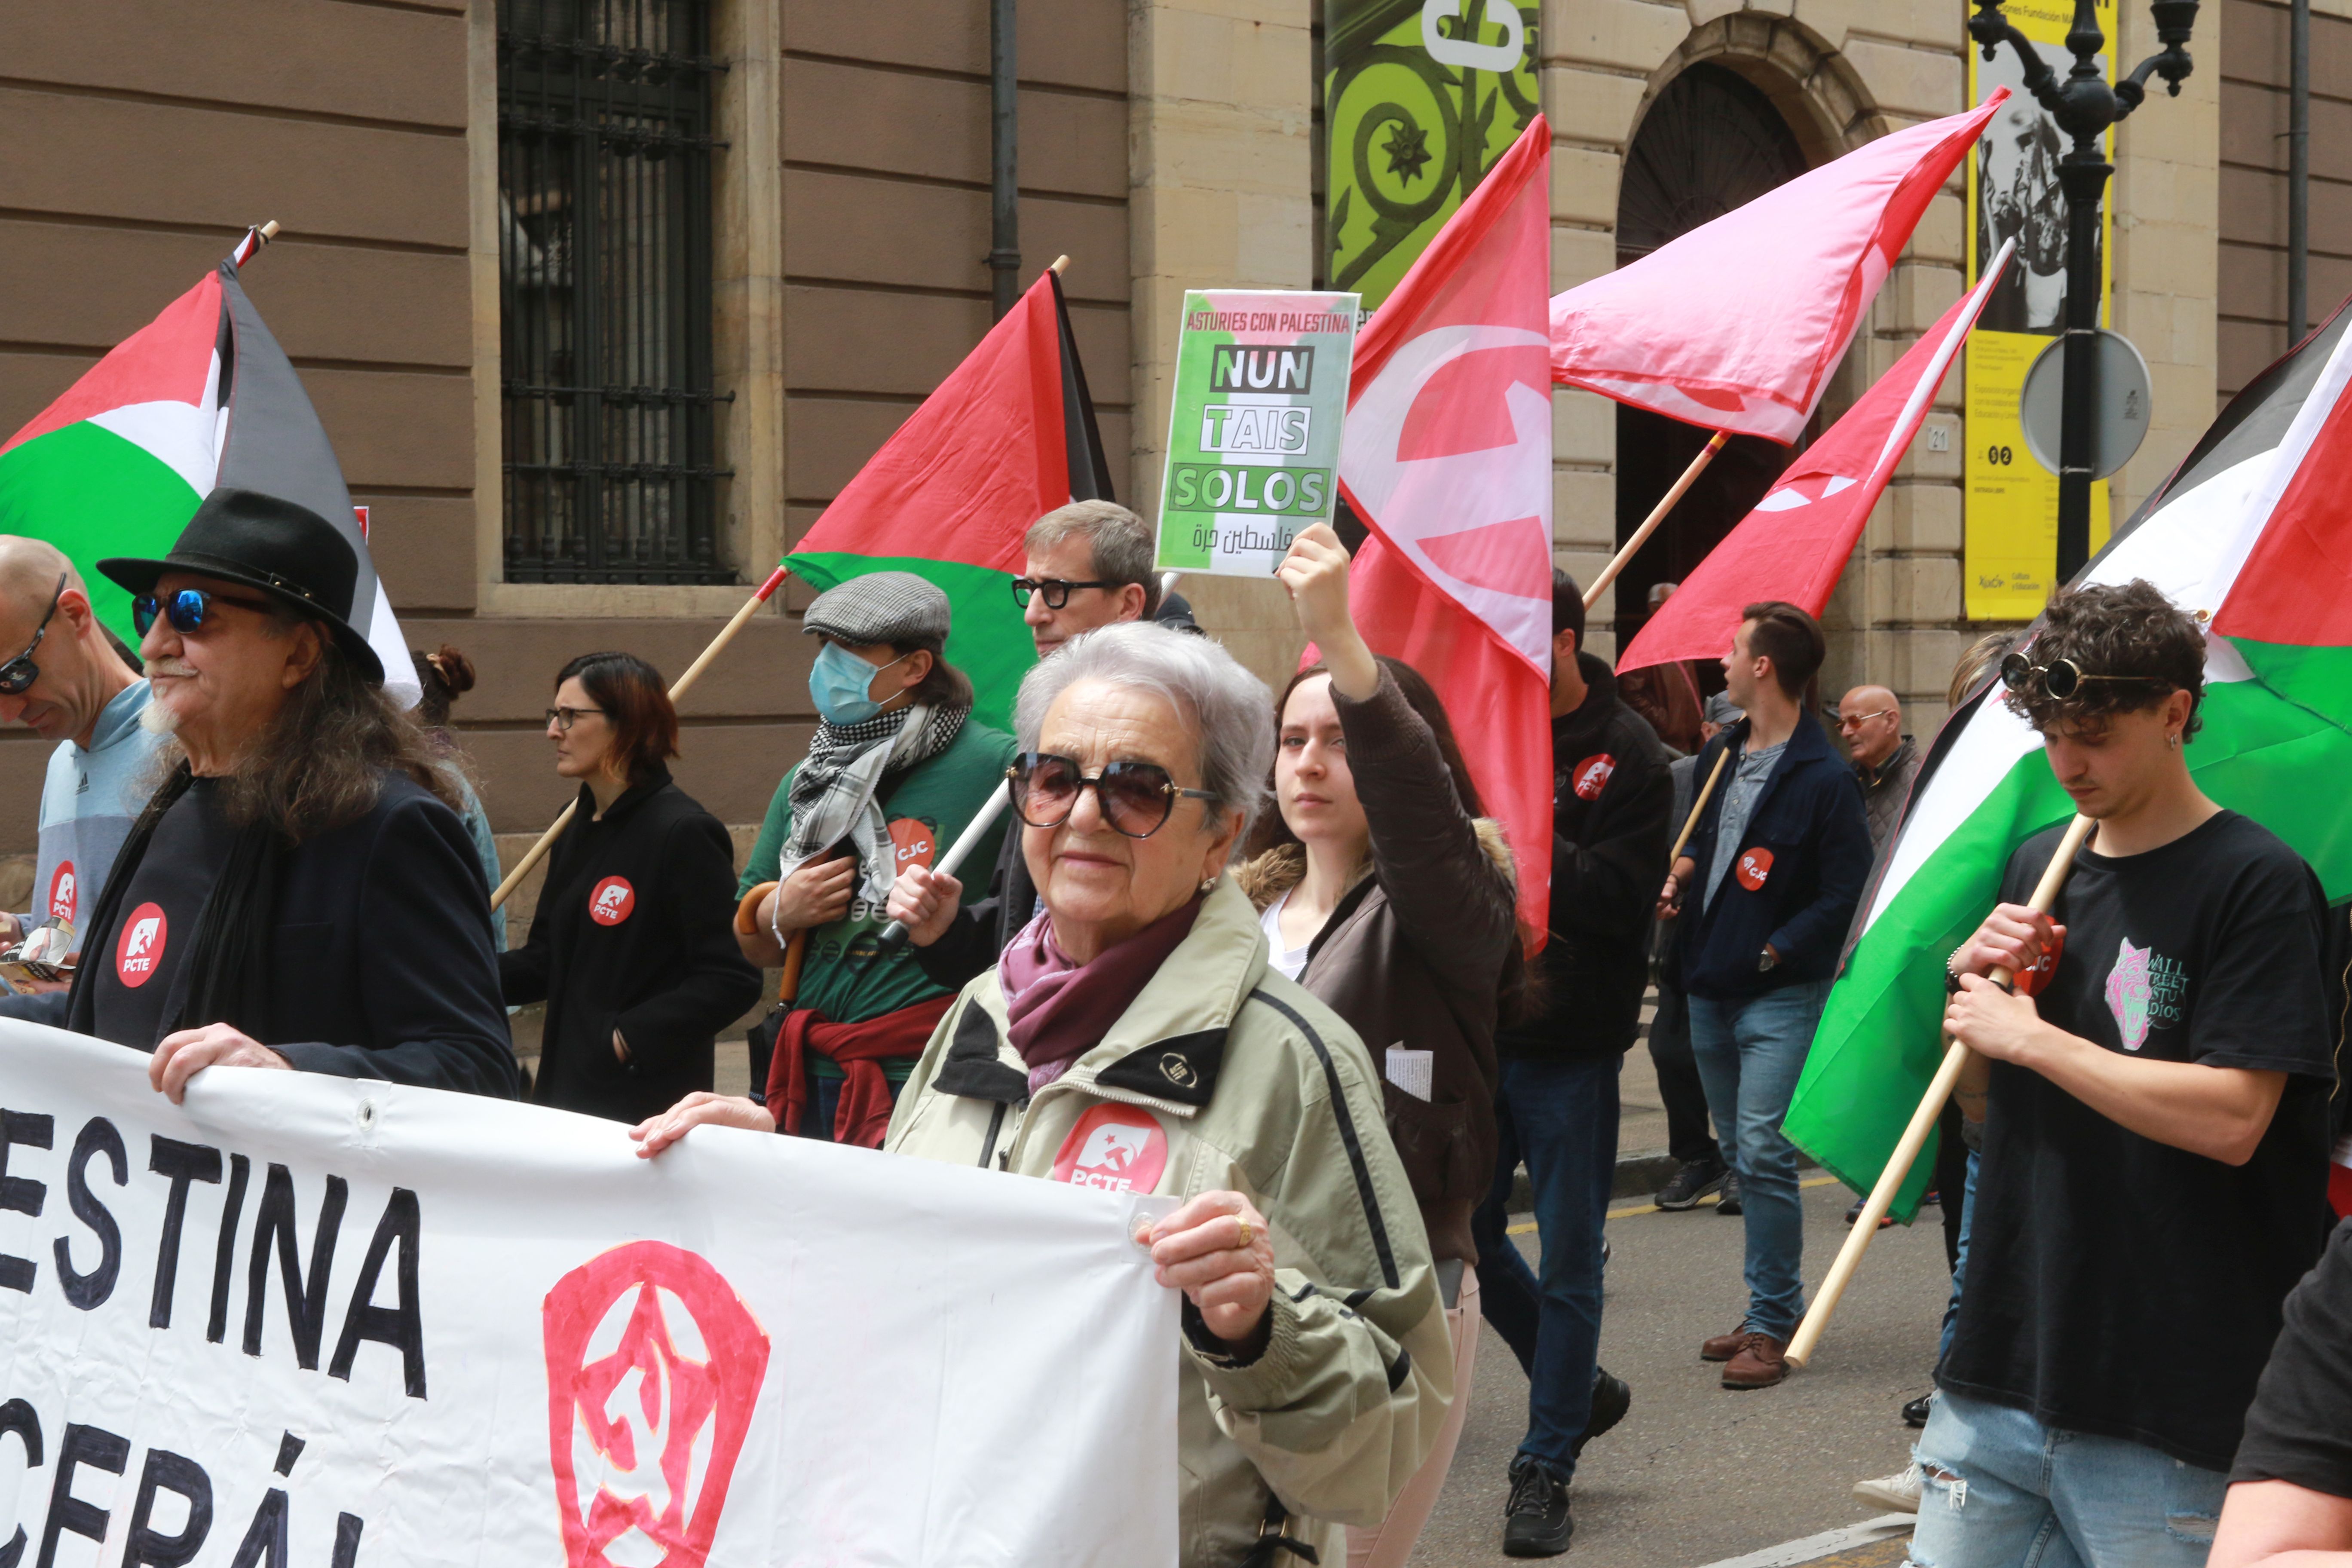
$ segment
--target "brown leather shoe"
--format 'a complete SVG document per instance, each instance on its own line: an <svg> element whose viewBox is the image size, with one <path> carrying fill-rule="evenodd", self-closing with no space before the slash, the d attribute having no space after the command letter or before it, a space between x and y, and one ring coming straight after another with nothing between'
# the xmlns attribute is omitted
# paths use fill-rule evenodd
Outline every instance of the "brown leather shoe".
<svg viewBox="0 0 2352 1568"><path fill-rule="evenodd" d="M1788 1342L1761 1332L1746 1333L1738 1350L1724 1366L1720 1384L1727 1390L1743 1390L1770 1387L1786 1379L1790 1369L1785 1355Z"/></svg>
<svg viewBox="0 0 2352 1568"><path fill-rule="evenodd" d="M1708 1338L1701 1342L1700 1358L1703 1362L1716 1363L1728 1362L1739 1352L1750 1333L1744 1321L1730 1332Z"/></svg>

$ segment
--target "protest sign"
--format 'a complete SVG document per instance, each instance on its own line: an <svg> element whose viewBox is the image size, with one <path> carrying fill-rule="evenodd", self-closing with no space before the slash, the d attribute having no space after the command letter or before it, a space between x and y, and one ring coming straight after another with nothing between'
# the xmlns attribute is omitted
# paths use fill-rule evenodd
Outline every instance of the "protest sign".
<svg viewBox="0 0 2352 1568"><path fill-rule="evenodd" d="M1185 295L1160 505L1157 564L1162 570L1261 576L1272 574L1299 531L1331 517L1359 302L1353 293L1194 290Z"/></svg>
<svg viewBox="0 0 2352 1568"><path fill-rule="evenodd" d="M0 1563L341 1568L395 1563L656 1568L795 1563L1166 1565L1176 1562L1178 1305L1127 1229L1136 1198L809 1142L706 1127L654 1162L639 1161L619 1123L473 1097L305 1074L208 1068L176 1109L148 1086L144 1056L74 1035L0 1020Z"/></svg>

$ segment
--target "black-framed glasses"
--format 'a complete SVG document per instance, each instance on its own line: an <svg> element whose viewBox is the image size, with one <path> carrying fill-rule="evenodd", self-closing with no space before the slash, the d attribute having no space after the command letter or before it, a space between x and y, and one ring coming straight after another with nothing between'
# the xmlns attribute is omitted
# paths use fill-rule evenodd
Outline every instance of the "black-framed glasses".
<svg viewBox="0 0 2352 1568"><path fill-rule="evenodd" d="M2169 686L2168 682L2154 677L2085 673L2072 658L2061 658L2042 666L2032 665L2024 652L2009 653L2000 667L2000 679L2009 690L2022 693L2037 679L2047 696L2061 702L2073 699L2085 683L2098 681L2131 684L2147 687Z"/></svg>
<svg viewBox="0 0 2352 1568"><path fill-rule="evenodd" d="M54 617L64 589L69 580L69 574L61 574L50 605L30 640L21 654L0 668L0 694L14 696L25 692L38 678L38 668L32 657L45 637L47 626Z"/></svg>
<svg viewBox="0 0 2352 1568"><path fill-rule="evenodd" d="M194 634L212 617L214 605L227 605L267 616L277 607L266 601L238 597L208 590L186 588L159 598L156 595L142 595L132 600L132 620L136 632L142 639L159 618L166 619L173 628L184 636Z"/></svg>
<svg viewBox="0 0 2352 1568"><path fill-rule="evenodd" d="M1005 772L1013 809L1026 826L1043 828L1057 826L1068 819L1083 789L1093 786L1105 821L1118 833L1139 839L1149 837L1167 823L1179 798L1216 799L1213 792L1179 786L1165 768L1150 763L1119 762L1108 764L1097 776L1086 776L1076 759L1053 753L1023 752Z"/></svg>
<svg viewBox="0 0 2352 1568"><path fill-rule="evenodd" d="M1104 581L1071 581L1056 579L1034 579L1024 577L1013 581L1011 587L1017 603L1025 610L1034 595L1042 595L1048 608L1057 611L1066 607L1070 593L1079 589L1109 589L1124 585Z"/></svg>
<svg viewBox="0 0 2352 1568"><path fill-rule="evenodd" d="M545 710L545 722L552 725L561 732L569 733L581 717L588 715L605 716L606 710L597 708L573 708L558 706Z"/></svg>

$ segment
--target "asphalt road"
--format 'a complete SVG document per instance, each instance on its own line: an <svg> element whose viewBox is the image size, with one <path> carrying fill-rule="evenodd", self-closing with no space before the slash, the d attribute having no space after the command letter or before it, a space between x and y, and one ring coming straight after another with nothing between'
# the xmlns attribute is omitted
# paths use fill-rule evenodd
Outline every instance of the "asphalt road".
<svg viewBox="0 0 2352 1568"><path fill-rule="evenodd" d="M1634 1401L1624 1422L1587 1447L1571 1494L1577 1535L1565 1562L1578 1568L1697 1568L1869 1519L1884 1511L1850 1497L1853 1481L1900 1470L1908 1461L1909 1435L1896 1415L1901 1403L1927 1389L1948 1282L1937 1211L1923 1208L1917 1225L1879 1232L1811 1366L1774 1389L1733 1394L1720 1389L1716 1368L1696 1360L1698 1342L1730 1328L1741 1313L1742 1223L1706 1206L1688 1214L1624 1213L1643 1200L1622 1199L1609 1228L1612 1247L1602 1333L1602 1363L1632 1384ZM1412 1562L1415 1568L1498 1564L1507 1466L1524 1430L1527 1383L1508 1348L1489 1331L1481 1342L1474 1402L1444 1495ZM1817 1172L1808 1172L1806 1279L1815 1286L1847 1233L1842 1218L1852 1194ZM1531 1232L1517 1237L1532 1262L1536 1239Z"/></svg>

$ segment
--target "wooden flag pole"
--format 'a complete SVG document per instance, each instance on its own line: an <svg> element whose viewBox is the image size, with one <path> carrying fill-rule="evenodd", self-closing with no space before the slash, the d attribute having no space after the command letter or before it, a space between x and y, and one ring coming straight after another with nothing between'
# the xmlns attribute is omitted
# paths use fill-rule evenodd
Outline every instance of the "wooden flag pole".
<svg viewBox="0 0 2352 1568"><path fill-rule="evenodd" d="M1717 430L1637 530L1584 593L1584 605L1589 610L1643 545L1727 441L1728 432Z"/></svg>
<svg viewBox="0 0 2352 1568"><path fill-rule="evenodd" d="M1696 799L1690 813L1669 857L1669 869L1681 856L1731 753L1730 746L1727 744Z"/></svg>
<svg viewBox="0 0 2352 1568"><path fill-rule="evenodd" d="M767 604L787 575L787 569L780 564L669 689L668 694L673 703L684 694L762 605ZM576 798L565 809L502 881L491 897L490 906L494 910L502 906L527 875L543 858L576 811Z"/></svg>
<svg viewBox="0 0 2352 1568"><path fill-rule="evenodd" d="M1891 1204L1937 1120L1971 1054L1967 1047L1956 1041L1948 1044L1944 1059L1847 1236L1819 1291L1788 1347L1785 1357L1792 1366L1801 1367L1810 1360L1832 1315ZM2069 826L2034 890L2029 907L2038 913L2046 913L2062 888L2074 859L2095 826L2093 819L2078 815ZM1996 984L2007 984L2012 977L2009 971L1998 968L1991 976Z"/></svg>

